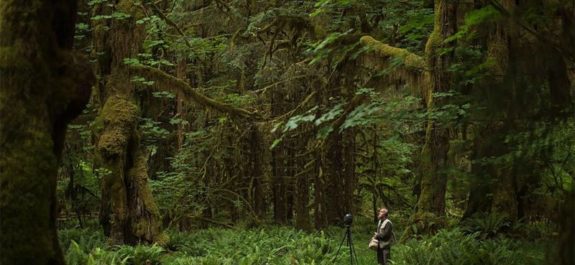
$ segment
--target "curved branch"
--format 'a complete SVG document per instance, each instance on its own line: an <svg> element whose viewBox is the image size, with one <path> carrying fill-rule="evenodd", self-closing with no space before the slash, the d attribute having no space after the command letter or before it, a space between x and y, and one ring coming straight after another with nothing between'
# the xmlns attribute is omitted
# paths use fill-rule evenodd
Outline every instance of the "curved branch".
<svg viewBox="0 0 575 265"><path fill-rule="evenodd" d="M426 69L426 64L424 59L422 57L410 52L405 49L394 47L376 40L370 36L364 36L360 38L360 43L364 46L371 48L378 56L385 57L396 57L402 59L405 66L415 69L422 70Z"/></svg>
<svg viewBox="0 0 575 265"><path fill-rule="evenodd" d="M130 67L136 72L141 74L145 77L151 78L160 83L164 87L178 91L180 91L188 98L201 105L213 108L213 109L233 115L241 117L254 119L259 118L259 114L256 112L252 112L245 109L235 107L228 104L222 103L208 97L200 93L199 93L186 82L163 71L152 67L141 65L134 65Z"/></svg>

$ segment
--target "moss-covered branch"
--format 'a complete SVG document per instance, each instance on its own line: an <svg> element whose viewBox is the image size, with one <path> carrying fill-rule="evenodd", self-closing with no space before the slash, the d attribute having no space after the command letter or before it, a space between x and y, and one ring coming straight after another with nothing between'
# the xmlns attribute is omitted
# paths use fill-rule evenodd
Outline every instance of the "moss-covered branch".
<svg viewBox="0 0 575 265"><path fill-rule="evenodd" d="M422 70L426 68L426 64L424 59L416 54L412 53L405 49L394 47L376 40L370 36L363 36L360 40L361 44L372 49L378 56L385 57L394 57L402 59L405 66L415 69Z"/></svg>
<svg viewBox="0 0 575 265"><path fill-rule="evenodd" d="M235 107L228 104L222 103L212 99L198 92L186 82L163 71L155 68L141 65L136 65L131 68L138 73L159 83L161 88L176 89L174 90L180 91L188 98L201 105L213 108L219 111L245 118L255 118L258 116L257 112L252 112L245 109Z"/></svg>

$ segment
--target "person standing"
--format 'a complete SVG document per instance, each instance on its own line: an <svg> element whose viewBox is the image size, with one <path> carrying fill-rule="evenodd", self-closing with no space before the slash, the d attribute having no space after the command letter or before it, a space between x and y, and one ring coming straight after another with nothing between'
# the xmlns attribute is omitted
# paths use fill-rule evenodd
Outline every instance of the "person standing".
<svg viewBox="0 0 575 265"><path fill-rule="evenodd" d="M395 241L395 237L392 228L392 224L388 217L388 208L381 208L378 213L378 222L377 229L374 237L378 240L377 257L378 264L386 265L389 264L391 245Z"/></svg>

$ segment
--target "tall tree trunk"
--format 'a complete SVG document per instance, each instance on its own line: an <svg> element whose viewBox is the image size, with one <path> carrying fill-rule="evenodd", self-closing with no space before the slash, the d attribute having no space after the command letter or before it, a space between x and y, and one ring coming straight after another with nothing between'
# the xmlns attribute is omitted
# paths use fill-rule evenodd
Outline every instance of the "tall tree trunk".
<svg viewBox="0 0 575 265"><path fill-rule="evenodd" d="M449 150L449 129L439 121L430 120L427 125L425 141L422 151L421 166L420 170L421 174L420 192L417 204L417 210L413 220L420 225L420 231L425 232L433 231L442 226L441 218L445 216L445 196L447 180L447 154ZM460 1L436 0L434 4L435 16L434 28L426 44L426 60L429 71L426 83L427 89L424 93L426 97L426 104L429 111L438 110L446 102L442 99L433 98L434 93L445 93L454 88L448 70L452 60L452 52L445 52L441 50L454 44L445 44L445 39L454 34L457 30L458 6ZM429 224L434 223L433 227Z"/></svg>
<svg viewBox="0 0 575 265"><path fill-rule="evenodd" d="M307 140L313 135L309 133L303 133L298 136L294 145L296 152L294 159L295 160L294 181L294 203L295 225L296 228L306 231L310 231L312 227L311 222L310 210L307 208L310 201L310 193L311 191L310 186L313 182L312 180L314 176L314 166L315 162L310 154L304 153L307 149ZM307 126L304 130L308 130Z"/></svg>
<svg viewBox="0 0 575 265"><path fill-rule="evenodd" d="M0 157L0 264L64 264L56 233L57 202L55 196L58 165L63 147L65 134L68 123L80 113L89 99L93 75L86 60L72 53L77 1L67 0L40 1L3 0L0 4L0 149L3 153Z"/></svg>
<svg viewBox="0 0 575 265"><path fill-rule="evenodd" d="M322 150L315 151L315 159L316 159L314 171L314 179L313 183L314 197L314 223L316 229L320 229L324 228L328 226L327 212L326 210L327 206L325 196L326 198L326 179L325 175L322 154Z"/></svg>
<svg viewBox="0 0 575 265"><path fill-rule="evenodd" d="M533 133L533 127L543 128L572 116L571 82L569 78L565 58L570 52L563 54L555 48L549 47L545 40L525 37L526 31L516 23L523 18L519 15L532 8L535 3L545 10L561 7L534 1L526 1L519 3L512 0L497 1L503 18L490 29L487 38L487 58L493 65L488 79L479 85L475 97L481 107L487 109L489 116L479 118L489 120L477 126L474 147L471 188L468 204L464 218L477 214L495 214L507 217L511 221L515 221L523 215L523 197L535 188L533 184L539 182L540 177L533 174L538 168L534 160L544 160L547 152L552 152L543 147L534 154L530 155L519 151L519 158L515 152L523 145L533 145L526 142L510 142L507 136L519 133ZM515 18L507 17L507 13L517 14ZM505 156L512 157L512 162L501 158ZM569 34L564 34L565 42L569 42ZM558 27L555 32L563 32L564 28ZM537 125L541 121L545 121L546 125ZM571 27L567 32L574 32ZM537 34L546 34L544 31Z"/></svg>
<svg viewBox="0 0 575 265"><path fill-rule="evenodd" d="M274 222L281 224L287 224L288 214L288 198L287 193L288 189L287 172L287 161L288 159L286 147L289 148L289 144L284 141L273 148L271 156L272 178L273 215ZM272 117L280 116L289 110L288 93L290 92L285 89L274 89L270 96L271 98L271 113Z"/></svg>
<svg viewBox="0 0 575 265"><path fill-rule="evenodd" d="M510 179L511 175L509 165L498 163L495 158L499 157L509 152L508 146L504 143L506 134L512 130L511 125L512 121L506 122L502 120L507 116L509 111L497 107L489 109L490 115L486 118L489 119L475 128L476 134L473 144L471 176L472 176L468 204L463 217L464 219L477 214L485 215L491 213L492 209L496 210L508 201L506 194L511 193ZM493 104L497 100L511 100L512 94L508 92L515 86L512 81L510 85L505 77L508 73L510 60L510 22L502 21L493 26L487 37L487 58L494 62L490 74L492 78L487 80L485 85L479 87L483 89L476 89L475 96L480 101L487 102L493 105L510 105L506 103ZM506 8L511 11L515 5L513 0L506 0L501 3Z"/></svg>
<svg viewBox="0 0 575 265"><path fill-rule="evenodd" d="M267 203L265 195L265 191L264 166L264 158L263 158L265 150L263 137L262 136L260 130L257 125L251 125L249 141L250 148L249 153L250 157L249 162L249 176L250 174L249 195L250 201L257 217L262 219L266 213Z"/></svg>
<svg viewBox="0 0 575 265"><path fill-rule="evenodd" d="M284 151L281 145L275 148L272 152L272 168L273 172L272 185L273 206L274 212L273 211L274 221L278 224L287 224L287 188L285 166L285 149Z"/></svg>
<svg viewBox="0 0 575 265"><path fill-rule="evenodd" d="M102 178L102 203L100 217L106 235L110 237L111 242L117 244L125 243L134 244L140 242L156 242L163 243L166 239L160 228L159 211L152 196L148 183L147 151L141 146L138 128L138 123L141 113L136 103L135 90L134 84L130 81L131 75L130 71L124 60L130 58L136 58L141 48L145 35L144 26L137 26L135 22L141 16L139 8L130 0L122 0L110 7L106 4L101 4L96 8L95 14L102 15L114 12L129 14L128 18L96 22L94 33L95 50L99 53L99 74L102 78L99 89L100 97L103 107L96 121L96 133L98 137L96 147L99 164L107 170L108 174Z"/></svg>
<svg viewBox="0 0 575 265"><path fill-rule="evenodd" d="M559 231L562 231L559 241L559 265L565 265L572 264L575 259L575 229L573 225L575 221L575 193L572 186L572 191L568 194L563 206ZM557 73L566 76L558 80L565 80L568 82L555 82L551 89L554 90L563 90L567 92L551 92L551 94L559 96L557 100L562 107L558 112L560 117L573 117L574 106L572 105L575 80L575 66L571 60L571 73L567 75L566 63L563 59L561 64L554 64L560 66L559 72L550 71L550 75ZM561 17L562 25L561 43L563 47L568 47L571 55L575 55L575 2L572 1L571 4L566 4L558 10ZM554 80L553 76L550 76L551 80ZM574 174L572 173L572 178L575 178ZM561 54L558 54L561 59Z"/></svg>
<svg viewBox="0 0 575 265"><path fill-rule="evenodd" d="M561 220L559 222L559 228L560 234L558 242L557 260L555 260L556 264L565 265L572 265L575 258L575 228L573 225L575 222L575 191L570 191L562 207L560 217L561 215Z"/></svg>

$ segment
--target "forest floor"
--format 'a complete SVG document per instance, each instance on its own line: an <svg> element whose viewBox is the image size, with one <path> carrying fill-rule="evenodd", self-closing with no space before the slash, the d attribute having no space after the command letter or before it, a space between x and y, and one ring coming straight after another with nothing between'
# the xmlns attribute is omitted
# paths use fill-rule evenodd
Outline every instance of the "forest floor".
<svg viewBox="0 0 575 265"><path fill-rule="evenodd" d="M217 228L203 229L190 232L167 231L171 240L164 246L153 245L121 246L108 246L102 232L95 227L81 229L75 228L61 229L59 233L62 247L69 265L121 265L165 264L186 265L235 265L268 264L272 265L317 264L350 264L349 249L345 243L339 248L345 234L345 228L333 227L320 232L307 233L290 228L274 226L266 226L262 228L242 228L229 229ZM546 253L552 245L552 240L531 239L502 236L486 239L479 233L467 233L458 228L440 230L436 235L424 237L397 244L392 248L392 256L393 264L482 264L503 264L507 265L522 264L548 264L545 260ZM362 265L375 264L375 252L366 247L373 232L370 225L353 225L352 230L352 238L357 260L356 264Z"/></svg>

